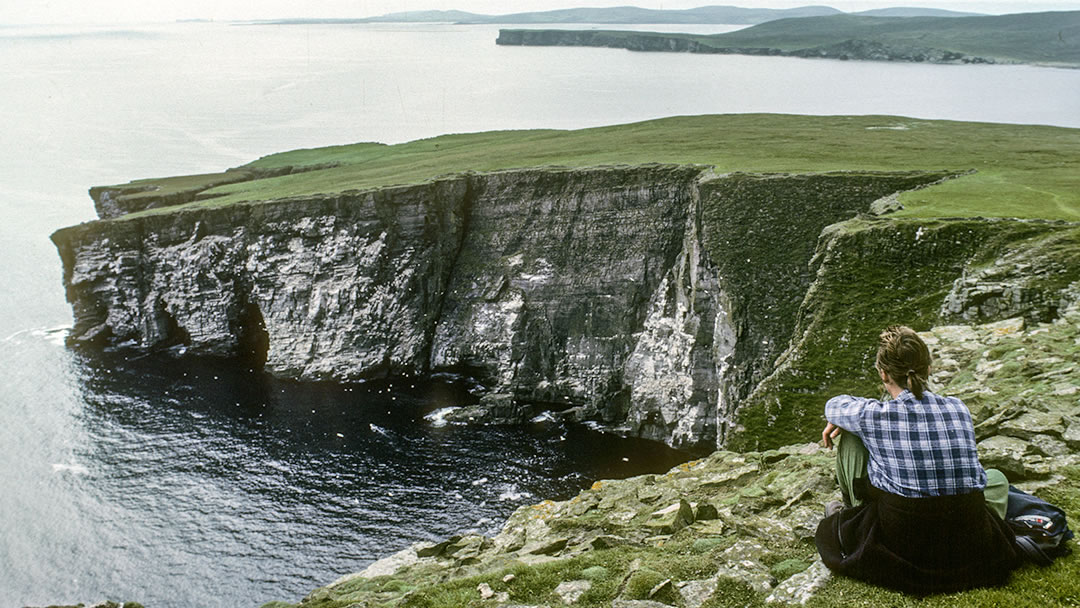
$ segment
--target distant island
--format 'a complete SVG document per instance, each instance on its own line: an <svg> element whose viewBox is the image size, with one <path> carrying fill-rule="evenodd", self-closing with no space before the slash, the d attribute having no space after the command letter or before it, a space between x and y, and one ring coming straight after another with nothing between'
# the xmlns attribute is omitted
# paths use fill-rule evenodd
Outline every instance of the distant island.
<svg viewBox="0 0 1080 608"><path fill-rule="evenodd" d="M787 9L747 8L732 6L706 6L682 10L661 10L627 6L600 8L579 8L497 15L480 14L454 10L433 10L397 12L375 17L337 19L323 18L286 19L250 22L254 24L273 25L321 24L401 23L507 24L709 24L752 25L780 19L841 15L848 14L829 6L809 6ZM978 14L940 9L898 7L873 10L850 14L887 17L907 17L920 16L953 17L972 16Z"/></svg>
<svg viewBox="0 0 1080 608"><path fill-rule="evenodd" d="M1020 63L1059 67L1080 67L1080 10L991 16L949 17L889 17L842 14L771 21L730 33L710 35L630 31L509 29L501 30L497 41L499 45L549 46L586 46L620 48L638 51L653 51L759 55L841 59L943 63Z"/></svg>

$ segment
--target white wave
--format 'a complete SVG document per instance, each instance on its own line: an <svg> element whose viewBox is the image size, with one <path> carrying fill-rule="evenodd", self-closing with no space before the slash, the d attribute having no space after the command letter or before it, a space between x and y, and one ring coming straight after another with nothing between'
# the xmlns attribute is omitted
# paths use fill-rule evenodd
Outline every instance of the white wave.
<svg viewBox="0 0 1080 608"><path fill-rule="evenodd" d="M269 460L264 463L267 467L283 473L291 473L291 468L285 463L280 461L274 460Z"/></svg>
<svg viewBox="0 0 1080 608"><path fill-rule="evenodd" d="M372 423L369 423L369 427L371 431L380 434L384 436L389 436L390 432L386 429Z"/></svg>
<svg viewBox="0 0 1080 608"><path fill-rule="evenodd" d="M59 346L63 346L68 332L73 326L68 325L48 328L37 328L21 330L14 333L4 338L2 342L13 342L22 339L23 336L29 336L33 338L45 341Z"/></svg>
<svg viewBox="0 0 1080 608"><path fill-rule="evenodd" d="M20 330L4 338L2 342L9 342L13 341L20 336L24 334L32 332L34 330Z"/></svg>
<svg viewBox="0 0 1080 608"><path fill-rule="evenodd" d="M446 418L448 414L455 410L460 409L459 407L445 407L436 410L424 416L424 419L431 422L432 426L437 427L437 428L446 426L449 422Z"/></svg>
<svg viewBox="0 0 1080 608"><path fill-rule="evenodd" d="M89 469L85 466L73 463L54 463L51 465L54 472L66 472L75 475L84 475L89 473Z"/></svg>
<svg viewBox="0 0 1080 608"><path fill-rule="evenodd" d="M473 481L471 485L476 486L482 485L488 483L489 479L485 477Z"/></svg>
<svg viewBox="0 0 1080 608"><path fill-rule="evenodd" d="M531 498L533 495L529 492L520 490L515 484L511 484L504 489L498 496L499 501L517 501L526 498Z"/></svg>
<svg viewBox="0 0 1080 608"><path fill-rule="evenodd" d="M539 423L554 422L555 420L553 415L550 411L546 411L531 419L531 423Z"/></svg>
<svg viewBox="0 0 1080 608"><path fill-rule="evenodd" d="M63 346L65 343L67 335L72 326L59 326L34 332L34 335L42 337L48 342L58 346Z"/></svg>

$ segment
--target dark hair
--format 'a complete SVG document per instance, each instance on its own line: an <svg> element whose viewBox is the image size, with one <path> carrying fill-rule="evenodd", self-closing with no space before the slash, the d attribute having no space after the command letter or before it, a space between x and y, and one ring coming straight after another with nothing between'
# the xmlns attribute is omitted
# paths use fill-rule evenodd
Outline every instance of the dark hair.
<svg viewBox="0 0 1080 608"><path fill-rule="evenodd" d="M921 399L928 386L929 369L931 357L928 347L915 331L905 326L889 326L879 335L879 345L876 358L876 367L884 372L899 386L911 391L917 399Z"/></svg>

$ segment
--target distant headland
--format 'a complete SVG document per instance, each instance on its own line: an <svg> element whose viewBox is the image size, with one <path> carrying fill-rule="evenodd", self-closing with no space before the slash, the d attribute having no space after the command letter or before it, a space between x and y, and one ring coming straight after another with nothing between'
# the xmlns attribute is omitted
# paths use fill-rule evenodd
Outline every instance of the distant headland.
<svg viewBox="0 0 1080 608"><path fill-rule="evenodd" d="M996 16L943 17L887 17L843 14L774 20L733 32L709 35L611 30L547 30L529 29L501 30L496 44L532 46L585 46L623 48L627 50L780 56L840 59L940 63L1027 64L1080 68L1080 11L1061 12L1027 13Z"/></svg>

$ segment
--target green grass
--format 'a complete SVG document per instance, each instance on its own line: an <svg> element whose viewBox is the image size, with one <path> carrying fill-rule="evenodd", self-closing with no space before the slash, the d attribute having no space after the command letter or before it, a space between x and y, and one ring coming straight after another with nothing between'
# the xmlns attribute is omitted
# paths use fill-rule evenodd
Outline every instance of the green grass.
<svg viewBox="0 0 1080 608"><path fill-rule="evenodd" d="M614 598L642 599L663 580L684 581L708 578L716 573L725 544L721 544L706 552L697 551L691 534L682 532L660 546L638 546L590 551L571 558L533 565L518 563L472 576L455 574L414 587L392 577L356 580L331 592L317 592L302 604L305 608L343 608L356 605L413 608L453 608L494 606L498 602L481 600L476 587L486 583L493 591L509 593L509 604L558 606L564 604L553 591L563 581L589 580L593 585L575 605L584 608L608 608ZM1057 559L1049 568L1026 566L1016 571L1006 586L918 598L843 577L834 577L805 604L812 608L847 606L863 608L942 608L956 606L979 608L1035 608L1080 606L1080 555L1074 554ZM780 543L770 548L774 556L767 565L779 581L801 570L815 560L815 549L811 543ZM766 607L765 597L738 580L720 579L716 594L704 604L704 608ZM1062 469L1063 482L1040 490L1038 494L1072 514L1080 512L1080 466ZM679 607L682 603L674 594L662 598ZM283 603L266 604L266 608L291 605ZM1070 527L1078 528L1077 520L1070 517ZM381 590L392 592L380 597ZM412 590L403 596L396 592Z"/></svg>
<svg viewBox="0 0 1080 608"><path fill-rule="evenodd" d="M1077 278L1079 228L1039 223L919 220L893 222L852 220L835 227L837 241L817 271L815 289L801 302L793 335L801 342L782 368L761 384L742 405L737 418L745 429L730 438L729 448L741 450L759 449L803 441L822 425L822 405L832 394L880 395L880 384L872 365L878 333L889 324L905 324L921 332L940 323L939 308L953 281L972 258L991 264L1010 250L1030 250L1067 270L1048 279L1050 294L1062 289ZM1001 379L1009 377L1004 369Z"/></svg>
<svg viewBox="0 0 1080 608"><path fill-rule="evenodd" d="M250 171L239 170L217 173L177 176L164 178L136 180L127 184L97 187L93 190L116 190L120 192L119 199L129 201L138 201L144 199L155 199L205 191L214 187L253 179L255 175Z"/></svg>
<svg viewBox="0 0 1080 608"><path fill-rule="evenodd" d="M260 159L243 168L266 169L339 163L337 167L219 186L201 194L216 197L189 205L215 206L241 202L312 196L388 186L421 183L437 176L470 171L483 172L538 166L582 167L611 164L690 163L714 165L717 171L779 172L945 170L977 170L975 174L938 186L904 195L902 216L918 217L979 216L1080 220L1080 129L1034 126L920 120L891 116L816 116L745 114L677 117L613 126L569 131L544 130L504 131L449 135L394 145L368 143L285 152Z"/></svg>

